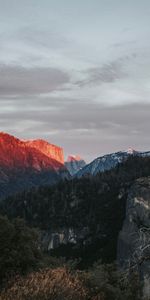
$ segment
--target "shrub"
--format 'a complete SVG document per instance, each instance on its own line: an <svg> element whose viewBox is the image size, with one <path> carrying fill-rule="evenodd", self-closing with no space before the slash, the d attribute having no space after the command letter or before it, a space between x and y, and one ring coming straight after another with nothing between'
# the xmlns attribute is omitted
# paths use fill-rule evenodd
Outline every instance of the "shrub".
<svg viewBox="0 0 150 300"><path fill-rule="evenodd" d="M17 273L24 274L29 271L34 269L37 264L39 260L40 254L37 248L37 235L35 231L31 229L26 226L24 221L18 218L10 222L7 217L0 216L0 284L5 279L10 276Z"/></svg>
<svg viewBox="0 0 150 300"><path fill-rule="evenodd" d="M88 299L88 290L84 287L82 282L78 273L74 274L70 272L65 268L58 268L56 269L52 269L42 270L38 272L32 273L25 277L18 277L18 278L11 287L1 293L0 299L3 300L61 300L84 300Z"/></svg>

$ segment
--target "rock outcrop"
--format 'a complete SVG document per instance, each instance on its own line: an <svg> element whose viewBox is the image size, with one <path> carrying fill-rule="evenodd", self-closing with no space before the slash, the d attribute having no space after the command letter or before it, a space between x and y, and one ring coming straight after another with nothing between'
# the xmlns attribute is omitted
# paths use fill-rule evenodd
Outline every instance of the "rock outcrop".
<svg viewBox="0 0 150 300"><path fill-rule="evenodd" d="M44 149L40 150L40 147L33 147L34 142L34 140L32 145L28 142L22 141L15 137L5 133L0 133L0 168L5 167L10 169L8 170L21 168L22 169L33 169L37 171L46 170L46 169L57 170L63 167L63 163L60 162L57 158L58 156L55 157L54 152L50 155L50 152L48 156L45 149L45 154L43 150ZM57 150L62 148L53 145L53 150L55 146ZM47 141L44 143L48 145ZM35 143L36 145L36 140Z"/></svg>
<svg viewBox="0 0 150 300"><path fill-rule="evenodd" d="M131 188L128 195L126 211L126 217L124 222L123 227L119 235L118 244L118 261L119 267L129 272L134 271L138 272L140 278L142 283L143 289L143 298L147 300L150 299L150 177L146 178L139 178Z"/></svg>
<svg viewBox="0 0 150 300"><path fill-rule="evenodd" d="M65 163L65 165L69 172L71 176L73 176L80 170L84 167L85 167L86 163L85 162L80 156L76 155L70 155Z"/></svg>
<svg viewBox="0 0 150 300"><path fill-rule="evenodd" d="M69 173L65 167L64 162L63 149L57 146L49 144L48 142L40 140L32 141L27 141L21 140L13 136L6 133L1 132L0 135L0 197L5 197L5 196L13 194L22 190L30 188L34 186L49 184L57 182L60 178L69 177Z"/></svg>
<svg viewBox="0 0 150 300"><path fill-rule="evenodd" d="M63 148L57 146L49 143L48 142L41 139L36 139L38 140L32 140L26 141L26 145L30 147L34 148L38 150L48 157L54 159L62 164L64 164L64 157Z"/></svg>

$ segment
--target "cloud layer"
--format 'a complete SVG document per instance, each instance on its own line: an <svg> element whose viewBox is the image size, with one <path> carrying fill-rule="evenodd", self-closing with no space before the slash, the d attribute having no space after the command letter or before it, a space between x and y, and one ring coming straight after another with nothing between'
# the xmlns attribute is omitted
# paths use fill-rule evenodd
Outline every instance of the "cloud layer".
<svg viewBox="0 0 150 300"><path fill-rule="evenodd" d="M149 36L150 32L149 22L150 4L148 0L141 1L137 0L123 2L119 0L110 1L98 0L91 1L87 0L73 2L68 0L56 1L46 0L41 4L40 0L13 1L7 0L5 2L0 0L0 38L1 42L0 47L0 130L9 132L22 138L42 137L65 148L66 155L72 153L79 154L90 160L101 154L128 148L130 146L143 150L150 150L149 131L150 123L149 119L150 103L150 60L149 56L150 46Z"/></svg>

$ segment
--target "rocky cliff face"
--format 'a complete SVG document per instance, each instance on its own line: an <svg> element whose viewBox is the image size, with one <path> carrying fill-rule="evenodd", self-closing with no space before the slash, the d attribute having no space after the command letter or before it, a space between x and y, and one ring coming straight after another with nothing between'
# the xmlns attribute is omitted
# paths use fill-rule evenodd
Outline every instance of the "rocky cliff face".
<svg viewBox="0 0 150 300"><path fill-rule="evenodd" d="M60 161L56 159L57 157L54 159L54 153L52 153L51 157L50 154L46 156L46 151L41 150L37 147L33 147L32 144L23 141L8 134L4 133L0 133L0 168L5 167L11 169L16 169L20 168L25 169L33 169L37 171L39 171L47 169L56 170L63 167L63 165ZM60 148L56 146L57 150Z"/></svg>
<svg viewBox="0 0 150 300"><path fill-rule="evenodd" d="M71 176L73 176L86 165L85 161L79 156L70 155L65 163L65 165L69 172Z"/></svg>
<svg viewBox="0 0 150 300"><path fill-rule="evenodd" d="M26 141L26 145L30 147L34 148L38 150L48 157L56 160L62 164L64 164L64 157L63 148L57 146L49 143L48 142L41 139L37 139L39 140Z"/></svg>
<svg viewBox="0 0 150 300"><path fill-rule="evenodd" d="M69 174L63 162L63 151L59 146L52 145L45 141L40 140L29 142L20 140L8 134L1 132L0 135L0 197L4 197L22 190L35 186L53 183L57 181L61 178L68 177Z"/></svg>
<svg viewBox="0 0 150 300"><path fill-rule="evenodd" d="M144 299L150 299L150 177L146 178L142 178L137 180L130 190L127 201L126 216L123 226L122 230L119 235L118 244L118 262L120 267L128 271L137 271L140 277L143 284L143 295Z"/></svg>
<svg viewBox="0 0 150 300"><path fill-rule="evenodd" d="M40 239L41 248L44 250L49 251L59 247L60 245L75 244L77 245L79 243L83 240L84 240L87 234L88 232L89 234L89 229L83 227L82 229L78 230L72 227L62 227L57 230L47 231L41 231L40 234Z"/></svg>

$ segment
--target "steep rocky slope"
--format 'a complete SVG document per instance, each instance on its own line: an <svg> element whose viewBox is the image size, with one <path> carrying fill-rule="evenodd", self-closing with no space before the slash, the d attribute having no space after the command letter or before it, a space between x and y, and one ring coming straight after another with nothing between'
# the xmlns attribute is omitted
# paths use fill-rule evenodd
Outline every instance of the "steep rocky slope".
<svg viewBox="0 0 150 300"><path fill-rule="evenodd" d="M95 175L100 172L105 172L103 171L109 170L113 168L119 164L125 161L131 156L147 157L150 156L150 151L144 152L139 152L130 148L126 151L120 151L115 153L107 154L101 157L99 157L97 158L77 172L76 177L80 178L84 176L90 175Z"/></svg>
<svg viewBox="0 0 150 300"><path fill-rule="evenodd" d="M27 146L34 148L38 150L44 154L48 157L52 159L54 159L62 164L64 164L64 157L63 148L57 146L49 143L47 141L40 139L36 139L38 140L30 140L25 142Z"/></svg>
<svg viewBox="0 0 150 300"><path fill-rule="evenodd" d="M0 133L0 168L5 167L9 169L9 170L14 169L20 168L25 169L23 168L28 169L28 168L38 170L36 171L40 171L43 169L60 170L58 169L63 167L63 164L58 160L57 159L57 154L55 158L54 154L50 155L46 155L46 151L40 150L40 147L33 147L31 142L31 145L30 142L25 142L14 137L8 134L2 133ZM57 145L55 149L58 149ZM36 145L36 140L35 143Z"/></svg>
<svg viewBox="0 0 150 300"><path fill-rule="evenodd" d="M71 155L69 157L68 155L67 162L66 160L65 165L69 172L71 176L73 176L80 170L84 167L85 167L86 163L81 157L77 155L78 156Z"/></svg>
<svg viewBox="0 0 150 300"><path fill-rule="evenodd" d="M118 246L118 260L119 266L129 272L133 271L137 271L143 283L143 292L145 299L150 299L150 177L146 178L141 178L136 181L131 188L128 195L127 202L126 211L126 215L122 230L119 235Z"/></svg>
<svg viewBox="0 0 150 300"><path fill-rule="evenodd" d="M61 178L69 176L67 169L61 161L63 161L63 154L62 149L56 146L52 145L48 145L48 143L43 141L35 147L32 147L33 144L29 142L23 141L8 134L0 132L0 197L6 196L27 188L27 189L33 186L37 186L43 184L48 184L53 183L57 181ZM41 144L41 152L40 149L40 144ZM36 140L35 143L37 145Z"/></svg>

